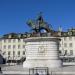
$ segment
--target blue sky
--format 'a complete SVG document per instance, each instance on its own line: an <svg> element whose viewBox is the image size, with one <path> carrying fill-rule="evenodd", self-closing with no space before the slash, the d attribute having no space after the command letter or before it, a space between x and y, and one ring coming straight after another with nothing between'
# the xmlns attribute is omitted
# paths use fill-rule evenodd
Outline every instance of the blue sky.
<svg viewBox="0 0 75 75"><path fill-rule="evenodd" d="M26 21L29 19L36 19L37 16L39 12L42 12L43 14L43 16L45 20L46 21L50 24L52 24L53 29L57 30L60 25L63 29L65 31L70 28L74 27L75 29L75 0L0 0L0 35L1 35L13 32L19 33L23 33L27 31L27 32L31 30L29 28L26 24Z"/></svg>

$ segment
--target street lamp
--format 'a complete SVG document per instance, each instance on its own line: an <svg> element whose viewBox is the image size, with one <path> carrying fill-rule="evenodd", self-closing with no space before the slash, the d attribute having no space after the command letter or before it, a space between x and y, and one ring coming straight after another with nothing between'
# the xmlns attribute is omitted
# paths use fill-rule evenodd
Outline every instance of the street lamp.
<svg viewBox="0 0 75 75"><path fill-rule="evenodd" d="M12 61L13 59L12 63L14 64L14 55L15 57L14 46L13 49L13 57Z"/></svg>

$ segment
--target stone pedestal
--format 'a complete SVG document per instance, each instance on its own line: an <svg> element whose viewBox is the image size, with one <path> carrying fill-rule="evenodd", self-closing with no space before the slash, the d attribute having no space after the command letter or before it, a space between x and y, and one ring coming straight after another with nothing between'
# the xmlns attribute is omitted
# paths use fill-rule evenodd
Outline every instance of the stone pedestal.
<svg viewBox="0 0 75 75"><path fill-rule="evenodd" d="M63 66L62 65L60 59L59 61L59 56L58 52L59 48L59 43L60 39L56 37L32 37L25 39L26 45L26 61L24 61L23 66L23 67L27 68L42 67L55 68Z"/></svg>

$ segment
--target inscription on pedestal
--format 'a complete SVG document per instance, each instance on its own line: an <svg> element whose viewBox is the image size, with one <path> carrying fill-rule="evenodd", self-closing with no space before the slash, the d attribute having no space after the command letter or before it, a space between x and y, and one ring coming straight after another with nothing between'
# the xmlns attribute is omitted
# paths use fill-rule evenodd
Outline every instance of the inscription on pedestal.
<svg viewBox="0 0 75 75"><path fill-rule="evenodd" d="M59 44L58 43L59 40L57 38L51 37L46 38L48 37L40 37L42 38L39 37L34 39L33 38L29 38L29 41L27 38L28 43L27 41L26 50L26 62L28 62L28 66L30 62L30 66L28 67L60 67L61 65L61 61L59 60L58 51L59 47L58 49L59 45L58 47ZM24 65L25 67L25 62Z"/></svg>

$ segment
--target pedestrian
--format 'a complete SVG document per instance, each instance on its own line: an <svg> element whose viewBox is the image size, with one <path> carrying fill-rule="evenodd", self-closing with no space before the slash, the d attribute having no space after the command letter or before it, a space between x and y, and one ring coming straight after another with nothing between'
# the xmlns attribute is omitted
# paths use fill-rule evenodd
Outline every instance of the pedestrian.
<svg viewBox="0 0 75 75"><path fill-rule="evenodd" d="M37 72L35 75L39 75Z"/></svg>

